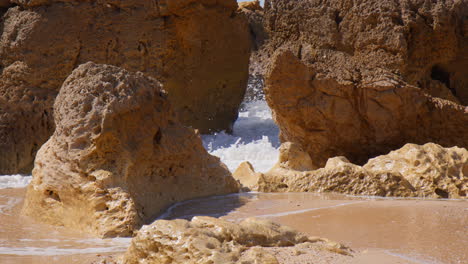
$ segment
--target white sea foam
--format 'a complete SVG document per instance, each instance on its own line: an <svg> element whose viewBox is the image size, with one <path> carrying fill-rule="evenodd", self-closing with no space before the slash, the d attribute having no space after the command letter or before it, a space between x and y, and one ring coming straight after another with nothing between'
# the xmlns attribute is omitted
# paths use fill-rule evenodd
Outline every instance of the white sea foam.
<svg viewBox="0 0 468 264"><path fill-rule="evenodd" d="M32 179L32 176L18 175L0 175L0 189L11 188L21 188L25 187L29 184Z"/></svg>
<svg viewBox="0 0 468 264"><path fill-rule="evenodd" d="M205 148L213 155L220 157L232 172L244 161L249 161L254 167L256 171L264 172L270 169L276 162L279 154L278 149L280 144L278 136L279 132L277 125L273 121L270 109L265 101L254 101L245 103L234 126L232 135L223 132L212 135L203 135L202 137Z"/></svg>

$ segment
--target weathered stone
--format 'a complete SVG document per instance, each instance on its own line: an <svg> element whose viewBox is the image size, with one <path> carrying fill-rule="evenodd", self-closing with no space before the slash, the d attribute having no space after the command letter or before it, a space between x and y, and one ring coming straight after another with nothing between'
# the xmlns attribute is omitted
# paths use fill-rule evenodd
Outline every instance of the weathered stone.
<svg viewBox="0 0 468 264"><path fill-rule="evenodd" d="M276 224L270 221L251 218L244 220L238 224L215 218L196 216L191 221L183 220L159 220L148 226L144 226L133 240L130 247L124 257L124 263L128 264L145 263L172 263L176 264L207 263L243 263L252 264L256 263L277 264L278 260L269 252L267 248L276 247L290 248L305 243L311 243L330 251L337 248L349 253L349 250L341 245L319 238L309 237L290 228Z"/></svg>
<svg viewBox="0 0 468 264"><path fill-rule="evenodd" d="M287 142L280 147L280 158L278 163L269 171L259 177L257 190L267 192L333 192L356 195L412 197L451 198L468 198L468 150L461 148L444 148L439 145L429 143L422 146L408 144L398 150L390 152L388 155L380 156L370 160L367 164L362 167L351 163L344 157L329 158L325 167L317 170L305 170L289 164L310 164L310 159L305 151L301 151L299 145Z"/></svg>
<svg viewBox="0 0 468 264"><path fill-rule="evenodd" d="M445 147L457 146L468 148L468 109L462 105L468 102L464 94L468 89L468 72L466 50L467 37L465 16L468 11L467 1L376 1L370 0L353 2L344 0L322 1L308 0L294 1L272 0L265 3L265 21L270 37L262 52L272 58L265 77L265 93L281 131L281 140L298 143L310 154L315 166L323 167L329 157L345 156L355 164L364 164L368 159L401 147L407 143L424 144L432 141Z"/></svg>
<svg viewBox="0 0 468 264"><path fill-rule="evenodd" d="M139 73L135 74L114 66L87 63L78 67L65 81L55 102L54 111L56 129L52 137L41 147L36 158L32 181L28 188L23 212L43 222L79 229L102 237L129 236L143 224L153 219L172 203L196 197L224 194L238 191L238 185L225 166L217 157L209 155L203 147L199 136L191 129L180 124L158 82Z"/></svg>
<svg viewBox="0 0 468 264"><path fill-rule="evenodd" d="M90 61L118 66L134 72L140 71L161 81L168 92L181 122L205 132L230 129L237 116L238 108L243 98L248 76L248 63L250 51L250 40L247 20L237 9L236 0L205 0L155 1L137 0L123 1L105 0L89 1L67 0L14 0L20 6L10 7L1 20L0 28L3 32L0 41L0 174L31 170L36 150L48 139L53 132L51 109L56 95L64 80L78 65Z"/></svg>
<svg viewBox="0 0 468 264"><path fill-rule="evenodd" d="M264 26L264 11L258 0L254 1L248 2L239 2L239 11L243 13L247 18L251 36L251 44L252 50L249 67L249 76L245 99L247 101L264 100L264 95L263 91L264 81L263 75L264 75L265 68L262 62L261 52L260 51L265 43L268 39L268 34Z"/></svg>
<svg viewBox="0 0 468 264"><path fill-rule="evenodd" d="M242 162L235 171L232 175L239 183L242 188L241 189L241 190L246 192L259 189L258 188L258 181L262 174L260 173L256 173L254 170L253 166L248 162Z"/></svg>
<svg viewBox="0 0 468 264"><path fill-rule="evenodd" d="M370 160L363 168L369 171L378 172L390 172L394 174L401 174L414 188L418 190L420 196L444 198L468 198L468 150L463 148L454 147L450 148L444 148L437 144L429 143L422 146L411 144L406 144L403 148L391 152L387 155L377 157Z"/></svg>
<svg viewBox="0 0 468 264"><path fill-rule="evenodd" d="M356 195L387 196L411 197L415 195L412 187L401 175L384 172L375 174L365 170L360 166L350 163L346 158L340 157L329 159L325 167L317 170L302 170L288 164L303 164L311 160L306 158L308 154L304 151L301 151L297 144L288 143L284 143L280 149L280 157L278 163L269 171L260 177L258 184L259 191L268 192L332 192Z"/></svg>

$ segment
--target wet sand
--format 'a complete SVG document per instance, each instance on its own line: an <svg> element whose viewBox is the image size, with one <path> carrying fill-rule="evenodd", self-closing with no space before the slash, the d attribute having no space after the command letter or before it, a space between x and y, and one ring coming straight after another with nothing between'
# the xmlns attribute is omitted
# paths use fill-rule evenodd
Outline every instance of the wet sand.
<svg viewBox="0 0 468 264"><path fill-rule="evenodd" d="M351 247L355 252L353 257L330 259L331 263L468 263L468 201L446 200L419 200L361 198L338 195L323 195L305 193L301 194L250 194L232 195L200 199L181 203L169 209L163 218L190 218L195 215L208 215L221 217L235 222L248 217L262 217L287 225L313 236L324 237ZM116 258L125 251L130 239L113 239L103 240L59 227L53 227L40 224L19 215L25 189L0 189L0 263L89 263L102 259L99 255ZM294 258L280 257L289 263L308 263L309 256L305 254Z"/></svg>
<svg viewBox="0 0 468 264"><path fill-rule="evenodd" d="M107 240L97 239L88 235L68 230L64 228L51 226L38 223L29 218L20 215L25 189L0 189L0 264L37 264L68 263L72 264L77 263L90 263L94 260L98 259L97 254L105 256L118 254L124 252L128 246L130 239L126 238L122 239L109 239Z"/></svg>
<svg viewBox="0 0 468 264"><path fill-rule="evenodd" d="M220 212L213 212L213 207L220 208L221 204L241 204L240 208L226 214L223 218L236 221L251 216L267 218L282 224L290 226L309 235L323 237L347 245L357 252L352 263L468 263L468 201L459 200L385 199L381 198L351 197L340 195L322 195L307 193L291 193L287 194L247 194L238 198L232 197L223 202L227 198L213 199L202 199L176 207L166 218L180 217L189 219L194 210L207 215Z"/></svg>

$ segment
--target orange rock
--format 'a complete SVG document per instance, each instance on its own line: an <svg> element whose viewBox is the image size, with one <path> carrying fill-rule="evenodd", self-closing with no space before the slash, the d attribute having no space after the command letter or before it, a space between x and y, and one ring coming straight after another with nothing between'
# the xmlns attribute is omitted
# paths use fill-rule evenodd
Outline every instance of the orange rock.
<svg viewBox="0 0 468 264"><path fill-rule="evenodd" d="M171 204L191 198L238 192L238 185L225 165L216 157L209 155L203 147L200 137L191 129L180 124L173 111L159 82L140 73L135 74L114 66L87 63L80 66L67 78L55 102L54 113L56 128L53 136L41 147L36 158L32 181L27 192L23 212L43 222L77 229L103 237L129 236L144 223L153 219Z"/></svg>
<svg viewBox="0 0 468 264"><path fill-rule="evenodd" d="M407 143L423 144L431 142L447 147L468 147L468 112L465 106L468 102L468 56L466 27L463 17L468 11L468 1L436 1L428 2L412 0L404 2L380 1L352 1L338 0L322 2L309 0L272 0L265 3L265 26L270 34L269 40L261 52L269 58L265 80L265 94L276 121L280 128L282 142L296 142L309 153L315 166L323 167L329 157L345 156L355 164L364 164L368 159L402 147Z"/></svg>
<svg viewBox="0 0 468 264"><path fill-rule="evenodd" d="M305 152L296 144L288 142L281 145L279 162L268 172L260 175L257 184L257 190L265 192L332 192L356 195L407 197L456 198L468 198L468 150L456 147L444 148L437 144L429 143L422 146L411 144L407 144L402 148L381 156L371 159L362 167L351 163L344 157L336 157L328 159L325 167L317 170L305 170L293 165L310 163L310 159Z"/></svg>
<svg viewBox="0 0 468 264"><path fill-rule="evenodd" d="M229 130L237 117L239 106L244 96L248 75L248 63L250 52L250 41L248 25L245 16L237 11L236 0L203 1L189 0L152 1L142 0L110 1L44 0L13 0L18 6L9 8L1 21L2 37L0 41L0 63L2 70L0 77L0 174L7 174L30 171L37 149L50 137L54 130L52 112L53 102L64 80L78 65L90 61L118 66L131 71L140 71L161 81L169 95L181 122L203 132Z"/></svg>

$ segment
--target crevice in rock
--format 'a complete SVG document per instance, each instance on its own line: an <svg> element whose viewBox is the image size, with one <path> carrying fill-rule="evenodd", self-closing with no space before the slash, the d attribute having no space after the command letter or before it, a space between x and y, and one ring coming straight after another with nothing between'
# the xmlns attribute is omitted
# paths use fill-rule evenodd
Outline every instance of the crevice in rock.
<svg viewBox="0 0 468 264"><path fill-rule="evenodd" d="M436 65L432 67L431 72L431 79L439 81L446 85L449 90L455 95L456 95L456 91L450 86L450 74L451 73L447 72L439 66L437 65Z"/></svg>
<svg viewBox="0 0 468 264"><path fill-rule="evenodd" d="M61 200L59 196L55 191L51 190L46 190L45 193L48 197L53 199L59 202L61 202Z"/></svg>
<svg viewBox="0 0 468 264"><path fill-rule="evenodd" d="M335 15L335 21L338 27L340 25L343 19L340 14L340 12L336 12Z"/></svg>
<svg viewBox="0 0 468 264"><path fill-rule="evenodd" d="M162 137L162 134L160 129L158 129L158 130L154 136L153 139L153 143L154 145L158 145L161 141Z"/></svg>
<svg viewBox="0 0 468 264"><path fill-rule="evenodd" d="M449 197L449 193L446 191L439 188L436 188L434 191L436 194L443 198L447 198Z"/></svg>

